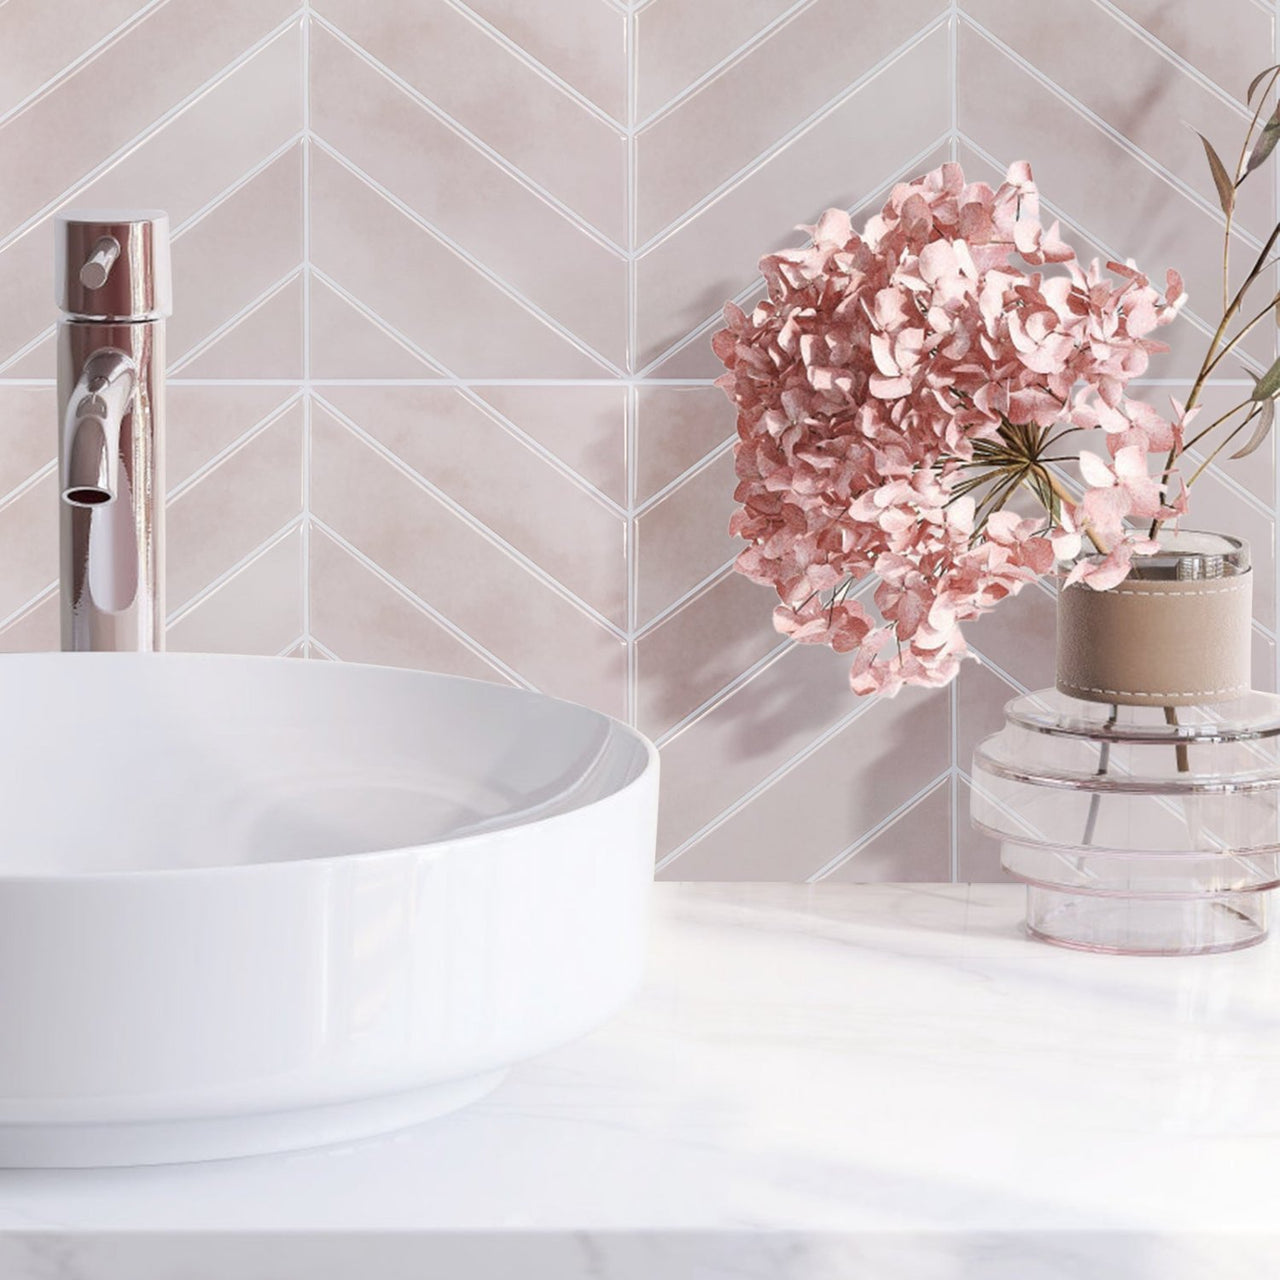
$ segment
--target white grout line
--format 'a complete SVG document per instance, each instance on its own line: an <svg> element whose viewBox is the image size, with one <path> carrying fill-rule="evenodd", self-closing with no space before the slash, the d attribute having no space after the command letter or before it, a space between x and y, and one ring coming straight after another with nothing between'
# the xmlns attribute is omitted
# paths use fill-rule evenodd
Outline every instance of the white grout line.
<svg viewBox="0 0 1280 1280"><path fill-rule="evenodd" d="M389 449L323 396L315 396L322 407L364 445L414 484L429 494L476 534L505 554L544 586L573 606L587 618L620 640L628 638L623 629L557 579L530 557L508 542L456 500L416 470L407 462Z"/></svg>
<svg viewBox="0 0 1280 1280"><path fill-rule="evenodd" d="M379 60L319 14L310 14L312 24L322 29L375 71L394 85L447 128L479 151L497 167L562 216L585 235L624 260L627 252L623 247L543 186L430 99L412 84Z"/></svg>
<svg viewBox="0 0 1280 1280"><path fill-rule="evenodd" d="M303 453L302 457L303 521L301 537L302 579L300 587L304 644L304 653L308 654L312 630L312 564L311 553L312 519L311 507L312 491L312 342L311 173L312 129L310 52L312 35L311 0L305 0L301 47L301 85L304 129L302 197L303 277Z"/></svg>
<svg viewBox="0 0 1280 1280"><path fill-rule="evenodd" d="M6 631L45 602L50 597L58 594L60 584L56 580L44 587L35 595L23 603L8 615L0 619L0 632Z"/></svg>
<svg viewBox="0 0 1280 1280"><path fill-rule="evenodd" d="M219 192L207 203L176 226L171 237L176 242L194 226L241 190L303 140L304 134L300 131L282 144ZM0 383L12 381L3 377L4 371L18 363L55 333L56 326L51 323L0 364ZM241 315L246 314L260 302L266 300L266 294L248 306ZM178 369L183 361L170 365L171 369Z"/></svg>
<svg viewBox="0 0 1280 1280"><path fill-rule="evenodd" d="M34 472L25 478L17 485L0 496L0 512L36 487L56 470L57 461L55 457L42 465Z"/></svg>
<svg viewBox="0 0 1280 1280"><path fill-rule="evenodd" d="M447 234L426 219L410 205L395 195L347 157L320 139L313 137L312 146L318 148L414 224L465 263L506 297L582 355L621 377L627 376L623 370L556 319L542 307L496 273L482 261Z"/></svg>
<svg viewBox="0 0 1280 1280"><path fill-rule="evenodd" d="M169 365L169 370L176 375L185 367L197 360L231 332L279 295L303 275L304 269L301 265L290 269L287 274L271 284L260 294L202 338Z"/></svg>
<svg viewBox="0 0 1280 1280"><path fill-rule="evenodd" d="M862 834L853 842L808 876L802 882L813 884L827 878L852 859L876 838L884 834L902 817L941 786L950 785L954 777L954 770L948 769L898 805L887 815ZM953 853L952 883L956 882Z"/></svg>
<svg viewBox="0 0 1280 1280"><path fill-rule="evenodd" d="M262 418L253 424L189 475L168 490L165 498L166 504L172 503L199 483L256 437L267 430L293 408L303 397L299 388L293 395L274 407Z"/></svg>
<svg viewBox="0 0 1280 1280"><path fill-rule="evenodd" d="M87 173L77 178L75 182L0 240L1 253L69 200L147 142L171 122L228 79L243 66L297 24L303 11L299 9L238 55L211 78L170 108Z"/></svg>
<svg viewBox="0 0 1280 1280"><path fill-rule="evenodd" d="M641 517L695 477L724 455L731 452L736 441L735 437L725 439L715 446L694 463L639 504L634 511L635 516Z"/></svg>
<svg viewBox="0 0 1280 1280"><path fill-rule="evenodd" d="M148 0L144 4L106 34L62 67L52 76L10 108L0 115L0 129L36 102L61 86L108 47L137 27L153 12L169 0Z"/></svg>
<svg viewBox="0 0 1280 1280"><path fill-rule="evenodd" d="M1207 215L1220 227L1225 227L1225 218L1220 209L1173 172L1047 75L1026 58L973 18L971 14L965 13L962 18L969 27L1048 92L1108 137L1136 162L1159 178ZM1262 248L1262 241L1236 224L1233 229L1244 244L1255 250Z"/></svg>
<svg viewBox="0 0 1280 1280"><path fill-rule="evenodd" d="M625 449L626 517L624 555L626 582L626 675L625 706L628 723L636 725L639 717L640 685L639 653L637 641L639 577L641 570L638 542L637 500L638 491L639 391L633 382L626 388ZM625 366L629 376L634 374L638 357L638 299L636 255L638 208L638 151L636 142L639 86L639 29L637 16L630 12L624 22L624 45L626 88L626 175L625 179L627 268L626 291L627 324Z"/></svg>
<svg viewBox="0 0 1280 1280"><path fill-rule="evenodd" d="M718 584L731 578L734 564L737 558L736 554L706 575L674 600L636 627L632 637L636 641L642 640Z"/></svg>
<svg viewBox="0 0 1280 1280"><path fill-rule="evenodd" d="M529 70L568 97L599 122L615 132L625 130L625 125L532 54L493 23L479 14L463 0L444 0L445 4L470 22Z"/></svg>
<svg viewBox="0 0 1280 1280"><path fill-rule="evenodd" d="M197 592L180 606L171 611L166 618L166 629L174 626L271 550L286 540L301 525L302 517L300 512L285 525Z"/></svg>
<svg viewBox="0 0 1280 1280"><path fill-rule="evenodd" d="M637 258L641 258L686 228L711 206L762 170L788 147L854 98L873 81L946 26L948 16L945 12L889 53L851 83L769 145L766 149L707 193L677 217L642 243L635 251Z"/></svg>
<svg viewBox="0 0 1280 1280"><path fill-rule="evenodd" d="M878 696L872 695L856 700L852 707L825 730L751 787L722 811L692 834L676 848L657 861L655 871L660 873L690 849L741 811L828 743L878 702Z"/></svg>
<svg viewBox="0 0 1280 1280"><path fill-rule="evenodd" d="M356 297L321 270L312 267L313 275L390 339L405 349L407 353L442 370L442 376L434 379L398 380L311 379L309 388L324 387L347 388L355 386L375 387L382 386L456 390L474 407L500 426L569 482L617 516L625 518L627 513L622 506L512 421L487 399L476 393L476 388L505 386L524 387L532 385L617 387L625 384L616 379L602 379L571 383L563 380L534 384L527 380L470 380L454 378L429 354L391 326Z"/></svg>
<svg viewBox="0 0 1280 1280"><path fill-rule="evenodd" d="M227 201L305 140L305 130L299 130L210 199L207 203L185 218L173 228L172 237L175 241L216 210Z"/></svg>
<svg viewBox="0 0 1280 1280"><path fill-rule="evenodd" d="M730 697L751 682L793 648L794 642L786 638L780 638L777 644L763 656L736 674L728 683L721 687L678 721L664 730L654 738L655 744L662 749L677 739Z"/></svg>
<svg viewBox="0 0 1280 1280"><path fill-rule="evenodd" d="M670 99L633 126L636 133L642 132L672 113L718 76L743 60L761 46L779 29L805 10L811 8L818 0L793 0L789 7L778 14L734 49L680 90Z"/></svg>
<svg viewBox="0 0 1280 1280"><path fill-rule="evenodd" d="M519 687L534 690L535 686L437 609L415 593L321 519L313 517L314 526L380 581L433 621L476 656ZM331 657L336 658L334 654L312 636L309 641Z"/></svg>
<svg viewBox="0 0 1280 1280"><path fill-rule="evenodd" d="M950 82L949 87L950 133L948 141L949 157L953 162L958 160L959 124L959 86L958 31L959 17L958 0L949 0L947 20L948 24L948 63Z"/></svg>
<svg viewBox="0 0 1280 1280"><path fill-rule="evenodd" d="M1092 3L1170 63L1184 76L1215 97L1246 120L1252 115L1241 99L1237 98L1219 85L1206 74L1143 26L1112 0L1092 0Z"/></svg>
<svg viewBox="0 0 1280 1280"><path fill-rule="evenodd" d="M327 646L312 636L308 642L309 648L318 652L322 657L332 661L343 661L337 654Z"/></svg>
<svg viewBox="0 0 1280 1280"><path fill-rule="evenodd" d="M656 382L648 374L723 323L721 307L650 360L634 375L636 380L646 385ZM920 164L948 141L948 133L944 132L904 164L896 166L889 178L876 184L864 197L847 207L852 211L856 211L871 203L879 193L886 191L905 174L915 172ZM762 287L763 279L757 274L731 299L741 306Z"/></svg>

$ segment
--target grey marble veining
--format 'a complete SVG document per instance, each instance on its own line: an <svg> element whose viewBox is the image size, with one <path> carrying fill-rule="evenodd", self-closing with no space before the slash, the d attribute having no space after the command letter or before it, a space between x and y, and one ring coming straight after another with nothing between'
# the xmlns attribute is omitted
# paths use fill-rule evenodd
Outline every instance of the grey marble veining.
<svg viewBox="0 0 1280 1280"><path fill-rule="evenodd" d="M1074 1280L1083 1275L1130 1280L1268 1280L1280 1272L1273 1189L1280 1174L1280 946L1232 955L1156 962L1058 952L1022 937L1020 890L1007 886L658 886L653 962L644 994L602 1032L516 1071L497 1093L463 1113L383 1140L287 1156L162 1169L0 1173L0 1276L37 1280L171 1280L453 1276L476 1280L846 1280Z"/></svg>

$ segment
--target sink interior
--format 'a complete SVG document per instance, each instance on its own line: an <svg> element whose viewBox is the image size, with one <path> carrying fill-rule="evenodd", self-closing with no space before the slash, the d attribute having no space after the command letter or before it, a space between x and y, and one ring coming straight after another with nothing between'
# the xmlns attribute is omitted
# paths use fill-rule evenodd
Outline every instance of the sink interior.
<svg viewBox="0 0 1280 1280"><path fill-rule="evenodd" d="M440 842L535 821L600 800L640 777L649 749L637 735L598 713L526 691L423 673L342 664L202 655L41 654L7 656L0 665L2 796L7 835L0 852L0 875L64 875L213 867L343 856Z"/></svg>

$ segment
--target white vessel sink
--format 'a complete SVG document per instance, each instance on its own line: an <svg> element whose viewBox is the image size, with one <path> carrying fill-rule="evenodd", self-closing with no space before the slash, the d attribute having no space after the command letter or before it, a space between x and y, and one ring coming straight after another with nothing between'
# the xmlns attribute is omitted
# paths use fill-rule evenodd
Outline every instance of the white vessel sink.
<svg viewBox="0 0 1280 1280"><path fill-rule="evenodd" d="M195 655L41 654L0 657L2 840L0 860L0 1165L11 1167L151 1163L242 1155L339 1141L409 1125L465 1104L495 1086L509 1065L589 1031L622 1003L640 979L657 804L657 753L640 735L601 714L536 694L447 676L332 663Z"/></svg>

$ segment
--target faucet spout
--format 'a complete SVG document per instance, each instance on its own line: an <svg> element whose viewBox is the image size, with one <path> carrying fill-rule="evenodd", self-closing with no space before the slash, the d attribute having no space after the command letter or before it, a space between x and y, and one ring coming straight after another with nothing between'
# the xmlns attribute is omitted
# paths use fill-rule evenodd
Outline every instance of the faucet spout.
<svg viewBox="0 0 1280 1280"><path fill-rule="evenodd" d="M92 507L113 502L117 496L121 424L130 410L137 379L137 366L125 352L110 347L97 350L86 360L77 383L68 399L63 427L62 467L62 498L69 506Z"/></svg>

